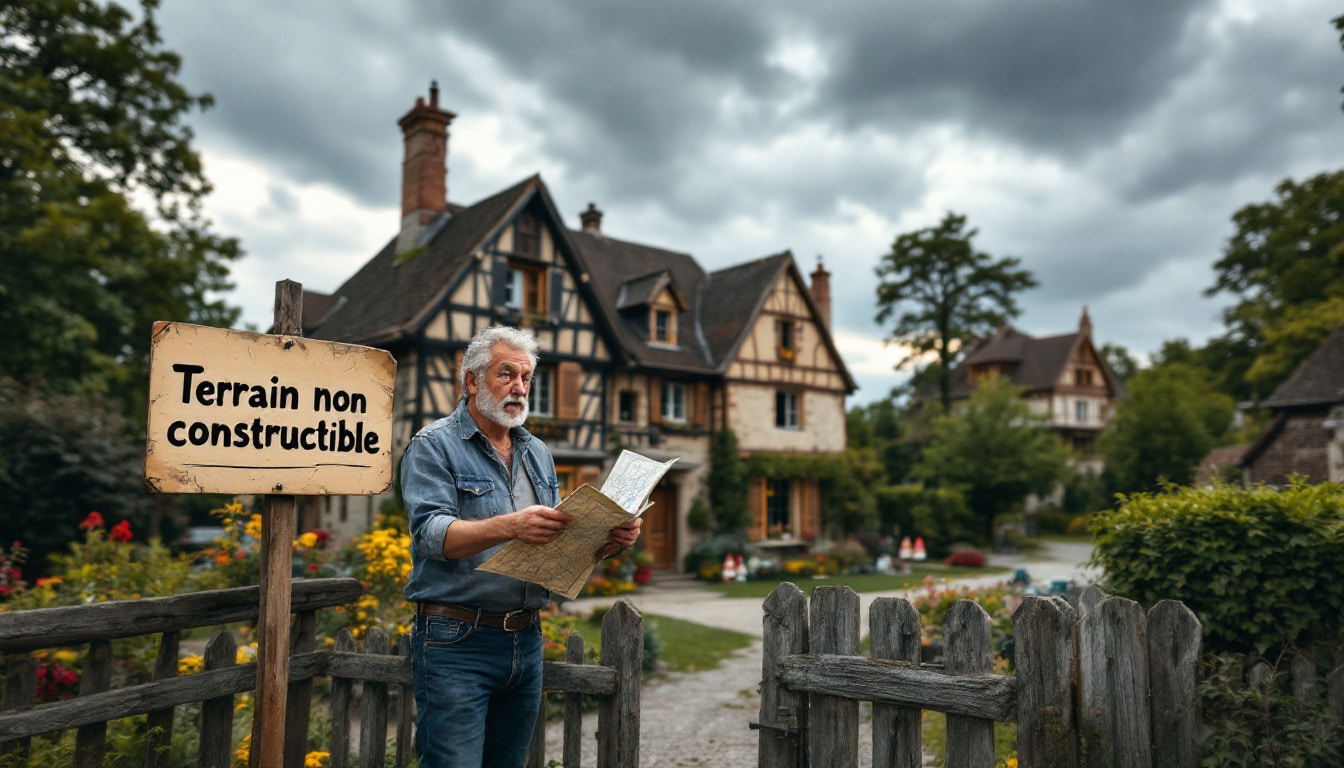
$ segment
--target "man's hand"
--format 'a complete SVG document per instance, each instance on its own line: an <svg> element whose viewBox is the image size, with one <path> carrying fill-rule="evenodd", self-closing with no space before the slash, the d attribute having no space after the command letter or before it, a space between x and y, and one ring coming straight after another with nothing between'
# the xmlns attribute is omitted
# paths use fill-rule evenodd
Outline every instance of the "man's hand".
<svg viewBox="0 0 1344 768"><path fill-rule="evenodd" d="M638 538L642 524L642 518L635 518L611 530L608 542L598 552L598 559L603 559L609 557L634 544Z"/></svg>
<svg viewBox="0 0 1344 768"><path fill-rule="evenodd" d="M520 510L508 516L512 525L512 538L534 545L546 544L555 539L571 523L571 516L553 508L540 505L533 505Z"/></svg>

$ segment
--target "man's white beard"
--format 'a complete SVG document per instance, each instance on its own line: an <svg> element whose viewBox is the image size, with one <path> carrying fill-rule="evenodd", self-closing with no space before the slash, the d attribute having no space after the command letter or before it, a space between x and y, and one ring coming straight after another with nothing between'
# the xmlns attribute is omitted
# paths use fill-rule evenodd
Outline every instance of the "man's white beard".
<svg viewBox="0 0 1344 768"><path fill-rule="evenodd" d="M478 410L489 419L499 425L509 429L522 426L529 414L529 404L527 398L510 395L498 401L486 387L481 387L476 397L476 405ZM515 403L520 404L522 408L516 416L505 410L504 406Z"/></svg>

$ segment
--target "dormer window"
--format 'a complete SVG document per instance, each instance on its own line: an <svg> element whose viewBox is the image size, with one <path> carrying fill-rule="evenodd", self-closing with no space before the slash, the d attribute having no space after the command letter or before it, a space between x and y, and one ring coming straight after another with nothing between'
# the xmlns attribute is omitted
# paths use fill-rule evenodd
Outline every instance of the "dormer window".
<svg viewBox="0 0 1344 768"><path fill-rule="evenodd" d="M660 343L671 344L675 343L673 331L673 316L671 312L661 309L653 309L652 340Z"/></svg>

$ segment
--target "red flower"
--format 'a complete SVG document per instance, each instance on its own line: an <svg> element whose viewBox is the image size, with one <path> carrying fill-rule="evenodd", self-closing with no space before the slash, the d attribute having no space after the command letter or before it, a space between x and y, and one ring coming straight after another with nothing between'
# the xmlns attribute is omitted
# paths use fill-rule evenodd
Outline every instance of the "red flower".
<svg viewBox="0 0 1344 768"><path fill-rule="evenodd" d="M130 541L132 537L131 529L128 521L123 520L113 527L109 533L109 539L112 541L122 543Z"/></svg>
<svg viewBox="0 0 1344 768"><path fill-rule="evenodd" d="M320 569L320 565L317 563L311 563L306 566L305 570L310 573L317 573Z"/></svg>
<svg viewBox="0 0 1344 768"><path fill-rule="evenodd" d="M100 528L104 526L104 520L100 513L92 510L78 528L90 530L96 528Z"/></svg>

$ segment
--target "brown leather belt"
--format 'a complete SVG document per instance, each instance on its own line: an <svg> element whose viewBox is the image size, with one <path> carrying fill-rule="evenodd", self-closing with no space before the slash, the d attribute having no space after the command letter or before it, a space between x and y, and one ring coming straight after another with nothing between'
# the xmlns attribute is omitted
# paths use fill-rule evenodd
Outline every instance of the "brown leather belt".
<svg viewBox="0 0 1344 768"><path fill-rule="evenodd" d="M514 611L503 614L492 614L465 607L431 602L421 602L416 604L418 613L470 622L477 625L500 629L509 632L515 632L528 628L538 620L538 612L534 609Z"/></svg>

